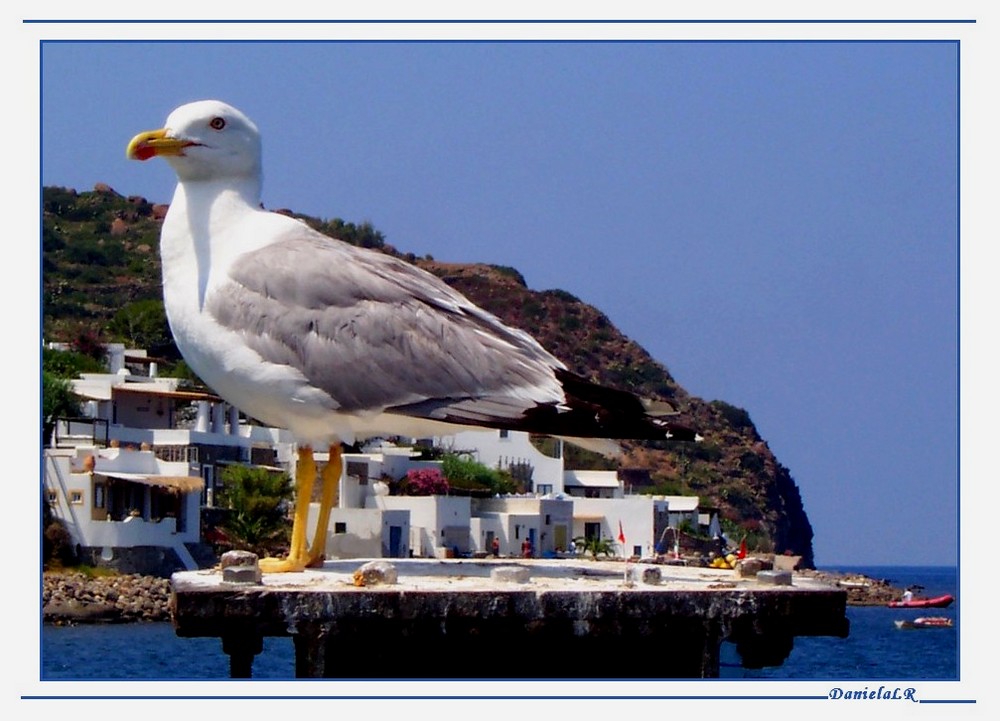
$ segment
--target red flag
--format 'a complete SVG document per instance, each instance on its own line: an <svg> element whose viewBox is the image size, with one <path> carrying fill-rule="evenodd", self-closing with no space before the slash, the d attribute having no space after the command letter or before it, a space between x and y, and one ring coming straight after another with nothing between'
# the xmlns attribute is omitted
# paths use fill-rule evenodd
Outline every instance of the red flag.
<svg viewBox="0 0 1000 721"><path fill-rule="evenodd" d="M736 558L740 559L744 559L747 554L747 549L745 537L741 539L740 548Z"/></svg>
<svg viewBox="0 0 1000 721"><path fill-rule="evenodd" d="M619 523L619 528L618 541L623 544L624 544L626 540L624 535L622 525L620 520Z"/></svg>

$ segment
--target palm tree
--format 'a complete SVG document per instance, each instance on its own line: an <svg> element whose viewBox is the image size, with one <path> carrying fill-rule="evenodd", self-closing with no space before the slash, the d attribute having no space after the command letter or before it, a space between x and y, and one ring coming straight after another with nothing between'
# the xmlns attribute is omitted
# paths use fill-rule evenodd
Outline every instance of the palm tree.
<svg viewBox="0 0 1000 721"><path fill-rule="evenodd" d="M285 511L285 504L291 499L293 490L291 480L287 474L247 466L231 465L222 471L222 487L219 493L219 505L230 512L220 525L230 545L235 549L252 551L259 555L280 552L287 543L290 527Z"/></svg>
<svg viewBox="0 0 1000 721"><path fill-rule="evenodd" d="M614 555L614 544L612 540L608 539L602 539L597 536L590 536L588 537L580 537L573 539L579 552L590 553L592 558L596 560L599 555L611 556Z"/></svg>

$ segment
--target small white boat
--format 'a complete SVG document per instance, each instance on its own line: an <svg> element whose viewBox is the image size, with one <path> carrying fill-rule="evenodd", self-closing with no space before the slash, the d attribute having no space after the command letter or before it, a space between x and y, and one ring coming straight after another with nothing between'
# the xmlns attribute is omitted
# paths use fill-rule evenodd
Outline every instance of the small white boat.
<svg viewBox="0 0 1000 721"><path fill-rule="evenodd" d="M936 616L937 617L920 617L910 620L897 620L893 623L900 629L923 628L947 628L955 626L952 618Z"/></svg>
<svg viewBox="0 0 1000 721"><path fill-rule="evenodd" d="M871 582L867 580L855 579L841 579L837 581L837 585L846 588L862 589L871 587Z"/></svg>

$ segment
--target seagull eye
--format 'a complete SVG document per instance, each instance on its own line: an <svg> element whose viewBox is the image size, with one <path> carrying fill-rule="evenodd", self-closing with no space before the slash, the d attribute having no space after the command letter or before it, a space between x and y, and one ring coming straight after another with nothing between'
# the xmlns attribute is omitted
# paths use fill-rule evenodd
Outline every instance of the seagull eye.
<svg viewBox="0 0 1000 721"><path fill-rule="evenodd" d="M209 124L212 129L217 130L222 130L226 126L226 122L224 118L220 117L214 117Z"/></svg>

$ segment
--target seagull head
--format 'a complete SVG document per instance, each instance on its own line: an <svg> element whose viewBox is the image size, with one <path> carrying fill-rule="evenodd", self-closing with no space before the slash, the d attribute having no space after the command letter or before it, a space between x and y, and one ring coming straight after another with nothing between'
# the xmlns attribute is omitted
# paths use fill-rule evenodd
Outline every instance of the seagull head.
<svg viewBox="0 0 1000 721"><path fill-rule="evenodd" d="M261 143L258 129L248 117L232 106L217 100L203 100L181 106L170 113L163 128L139 133L129 143L126 152L128 159L146 160L159 155L167 160L174 169L181 181L202 180L246 179L259 177L261 168Z"/></svg>

